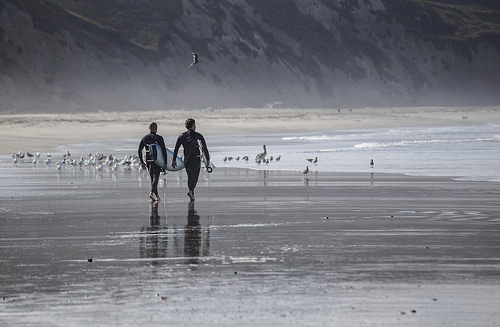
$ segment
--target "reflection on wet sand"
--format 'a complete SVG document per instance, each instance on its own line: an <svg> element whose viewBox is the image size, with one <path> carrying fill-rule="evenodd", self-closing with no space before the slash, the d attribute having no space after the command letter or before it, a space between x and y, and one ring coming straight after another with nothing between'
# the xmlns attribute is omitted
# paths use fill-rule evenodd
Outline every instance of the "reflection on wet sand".
<svg viewBox="0 0 500 327"><path fill-rule="evenodd" d="M195 211L194 202L190 202L188 206L187 224L184 229L184 256L188 258L185 263L192 264L196 264L200 261L197 259L201 256L209 256L210 236L209 232L211 230L207 228L206 235L203 245L203 229L200 224L200 215Z"/></svg>
<svg viewBox="0 0 500 327"><path fill-rule="evenodd" d="M167 257L168 243L168 229L166 226L162 227L160 222L161 218L158 212L158 203L156 202L150 204L150 209L149 226L145 226L141 227L142 236L140 238L140 244L139 249L141 258L160 258ZM159 262L152 261L153 265Z"/></svg>
<svg viewBox="0 0 500 327"><path fill-rule="evenodd" d="M152 203L150 206L150 214L149 225L141 227L140 247L139 245L141 258L177 258L182 259L185 264L198 264L200 257L209 256L210 248L210 227L203 228L200 223L200 216L195 209L194 202L188 204L187 221L185 226L161 226L161 219L158 210L158 203ZM159 261L152 260L151 264L158 264Z"/></svg>

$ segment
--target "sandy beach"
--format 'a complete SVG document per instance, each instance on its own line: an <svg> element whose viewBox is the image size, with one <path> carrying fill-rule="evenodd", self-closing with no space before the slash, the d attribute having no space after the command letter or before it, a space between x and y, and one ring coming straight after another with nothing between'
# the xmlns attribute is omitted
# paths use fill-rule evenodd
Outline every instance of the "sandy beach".
<svg viewBox="0 0 500 327"><path fill-rule="evenodd" d="M5 326L150 326L154 324L181 326L257 326L496 326L500 317L497 307L500 297L500 224L498 183L453 181L447 178L412 177L387 174L312 173L306 183L300 173L218 168L213 174L201 176L194 205L188 205L184 172L164 175L160 184L161 203L154 207L148 200L148 177L133 171L95 173L67 166L59 173L48 167L35 168L28 164L15 166L3 163L0 185L1 305L0 323Z"/></svg>
<svg viewBox="0 0 500 327"><path fill-rule="evenodd" d="M303 132L328 129L333 130L422 126L438 126L457 125L470 126L500 121L500 107L420 107L416 108L347 108L321 109L260 109L256 108L222 109L209 109L192 111L170 110L147 112L107 112L72 114L42 114L0 115L0 153L4 154L21 151L54 151L55 147L66 144L118 140L127 138L140 139L147 131L147 127L152 120L158 122L160 134L169 137L174 137L183 131L183 124L186 118L193 117L198 121L198 128L208 136L230 134L249 135L257 133L268 133Z"/></svg>
<svg viewBox="0 0 500 327"><path fill-rule="evenodd" d="M496 307L500 300L500 190L498 182L470 181L448 177L465 168L461 176L474 176L474 172L488 168L498 157L488 155L500 138L493 123L500 122L500 108L377 108L329 110L253 109L208 109L194 112L170 111L139 113L102 113L70 115L0 115L0 291L1 295L0 326L149 326L155 324L182 326L393 326L497 326L500 315ZM185 172L169 172L160 179L160 202L153 206L148 198L149 177L135 168L97 171L96 167L64 165L57 171L55 161L61 161L63 151L71 150L76 160L94 151L110 153L124 144L117 156L135 153L135 146L151 120L159 122L161 132L171 144L187 116L195 116L219 167L212 174L201 174L193 206L188 203ZM384 173L395 165L406 174L411 163L425 168L426 159L438 166L425 170L439 175L431 177ZM273 155L285 150L282 162L260 165L251 162L266 141ZM42 152L41 160L34 165L31 158L14 163L9 153L21 151ZM224 169L223 156L249 154L251 163L232 162ZM320 156L320 163L312 165L307 181L298 169L314 156ZM375 153L376 168L369 168L367 159ZM40 162L53 152L51 165ZM460 154L471 149L471 161ZM331 147L339 147L332 152L320 152ZM359 172L347 170L351 167L361 167Z"/></svg>

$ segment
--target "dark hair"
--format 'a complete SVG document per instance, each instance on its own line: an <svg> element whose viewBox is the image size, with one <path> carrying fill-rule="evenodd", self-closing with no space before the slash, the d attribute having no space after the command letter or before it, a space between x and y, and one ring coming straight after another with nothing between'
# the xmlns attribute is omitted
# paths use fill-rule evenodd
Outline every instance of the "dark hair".
<svg viewBox="0 0 500 327"><path fill-rule="evenodd" d="M195 120L192 118L188 118L185 122L185 126L188 130L189 129L195 124Z"/></svg>
<svg viewBox="0 0 500 327"><path fill-rule="evenodd" d="M157 129L157 124L156 122L152 122L149 126L149 128L150 130Z"/></svg>

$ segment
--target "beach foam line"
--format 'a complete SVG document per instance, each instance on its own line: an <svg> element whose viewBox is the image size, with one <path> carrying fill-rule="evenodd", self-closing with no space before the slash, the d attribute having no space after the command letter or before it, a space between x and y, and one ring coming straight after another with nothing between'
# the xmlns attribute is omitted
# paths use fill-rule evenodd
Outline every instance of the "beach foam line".
<svg viewBox="0 0 500 327"><path fill-rule="evenodd" d="M240 224L220 225L211 225L210 228L215 228L213 229L222 228L250 228L269 227L280 226L294 224L311 224L314 222L310 221L312 222L294 222L274 223L266 223L246 224Z"/></svg>
<svg viewBox="0 0 500 327"><path fill-rule="evenodd" d="M136 258L92 258L92 263L99 262L138 262L161 261L175 261L190 260L195 259L203 261L218 260L224 264L231 263L258 263L273 262L278 260L278 258L270 257L264 257L244 256L240 257L236 256L178 256L174 257L158 257ZM87 262L87 259L70 259L68 260L61 260L61 262L79 262L77 263Z"/></svg>
<svg viewBox="0 0 500 327"><path fill-rule="evenodd" d="M224 261L225 257L213 256L197 256L189 257L181 256L179 257L158 257L136 258L92 258L92 263L99 262L138 262L161 261L170 261L189 260L196 259L204 261L215 260L219 260ZM61 260L61 262L87 262L87 259L71 259L69 260Z"/></svg>
<svg viewBox="0 0 500 327"><path fill-rule="evenodd" d="M253 257L249 256L241 257L237 257L229 256L228 258L234 263L258 263L273 262L278 260L277 258L271 257Z"/></svg>

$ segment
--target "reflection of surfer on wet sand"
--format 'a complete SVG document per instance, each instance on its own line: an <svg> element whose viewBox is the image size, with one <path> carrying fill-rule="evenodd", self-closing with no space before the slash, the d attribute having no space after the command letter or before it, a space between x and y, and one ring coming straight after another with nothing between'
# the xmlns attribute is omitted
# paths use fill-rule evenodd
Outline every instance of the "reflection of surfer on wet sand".
<svg viewBox="0 0 500 327"><path fill-rule="evenodd" d="M205 256L209 256L210 234L206 235L205 240L205 244L202 244L203 236L203 230L200 224L200 216L195 210L194 206L194 202L189 202L188 208L187 223L184 230L184 256L193 258L193 261L189 263L198 263L196 257Z"/></svg>
<svg viewBox="0 0 500 327"><path fill-rule="evenodd" d="M154 202L150 204L150 213L149 226L145 226L141 227L141 233L144 233L140 238L140 247L139 245L140 256L143 258L157 258L166 257L167 253L167 240L168 234L166 228L162 228L160 221L160 216L158 212L158 202Z"/></svg>

